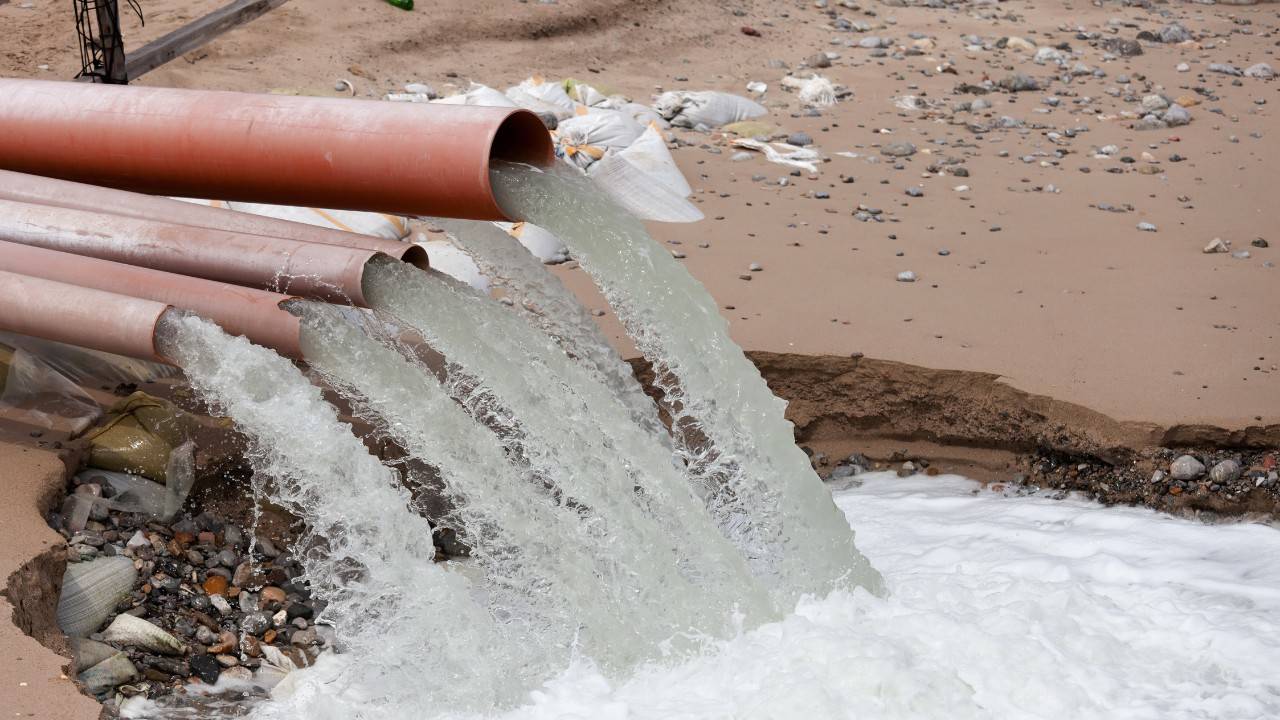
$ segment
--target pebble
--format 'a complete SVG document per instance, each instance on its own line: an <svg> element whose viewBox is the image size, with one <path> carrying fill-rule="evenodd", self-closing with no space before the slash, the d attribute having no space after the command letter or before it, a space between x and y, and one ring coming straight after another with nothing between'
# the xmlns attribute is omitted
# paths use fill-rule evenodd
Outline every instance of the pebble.
<svg viewBox="0 0 1280 720"><path fill-rule="evenodd" d="M893 157L907 157L913 155L917 152L916 146L909 142L900 142L898 143L891 143L883 146L880 151L882 155Z"/></svg>
<svg viewBox="0 0 1280 720"><path fill-rule="evenodd" d="M203 682L210 685L215 684L222 671L222 667L214 656L206 654L192 656L189 661L192 672Z"/></svg>
<svg viewBox="0 0 1280 720"><path fill-rule="evenodd" d="M1137 225L1137 230L1145 232L1157 232L1157 227L1155 224L1148 222L1139 222Z"/></svg>
<svg viewBox="0 0 1280 720"><path fill-rule="evenodd" d="M905 194L912 197L921 197L925 194L921 188L914 186L912 186L905 189Z"/></svg>
<svg viewBox="0 0 1280 720"><path fill-rule="evenodd" d="M1205 466L1197 459L1189 455L1182 455L1172 462L1170 468L1170 476L1175 480L1183 481L1192 480L1201 476L1205 471Z"/></svg>
<svg viewBox="0 0 1280 720"><path fill-rule="evenodd" d="M1239 462L1229 459L1216 463L1209 472L1209 477L1212 482L1224 485L1232 482L1239 478L1243 470Z"/></svg>
<svg viewBox="0 0 1280 720"><path fill-rule="evenodd" d="M904 282L911 283L917 281L917 276L915 272L911 271L902 271L897 274L896 279L899 282Z"/></svg>
<svg viewBox="0 0 1280 720"><path fill-rule="evenodd" d="M789 135L787 139L788 144L803 147L808 146L813 144L813 138L804 132L796 132Z"/></svg>
<svg viewBox="0 0 1280 720"><path fill-rule="evenodd" d="M1210 243L1203 248L1202 252L1207 254L1220 253L1226 253L1230 251L1229 245L1220 238L1214 238Z"/></svg>
<svg viewBox="0 0 1280 720"><path fill-rule="evenodd" d="M1247 68L1243 71L1243 75L1247 77L1259 79L1270 79L1275 77L1275 73L1271 66L1263 61Z"/></svg>

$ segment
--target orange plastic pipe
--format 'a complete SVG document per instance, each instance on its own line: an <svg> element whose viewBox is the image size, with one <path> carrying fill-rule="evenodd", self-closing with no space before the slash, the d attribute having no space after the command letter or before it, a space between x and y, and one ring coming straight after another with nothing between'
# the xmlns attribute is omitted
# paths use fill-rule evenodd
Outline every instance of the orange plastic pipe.
<svg viewBox="0 0 1280 720"><path fill-rule="evenodd" d="M321 299L366 306L362 286L365 268L370 259L383 256L371 250L305 242L174 224L60 207L0 200L0 240L92 257L183 275Z"/></svg>
<svg viewBox="0 0 1280 720"><path fill-rule="evenodd" d="M156 324L170 306L161 302L125 296L0 270L0 329L117 354L174 364L158 352L155 341Z"/></svg>
<svg viewBox="0 0 1280 720"><path fill-rule="evenodd" d="M8 171L0 170L0 199L57 206L206 228L310 242L375 250L403 260L423 269L429 265L426 250L414 243L402 243L352 232L347 232L247 213L80 183Z"/></svg>
<svg viewBox="0 0 1280 720"><path fill-rule="evenodd" d="M554 156L548 131L535 114L519 109L320 98L29 80L0 79L0 168L154 194L474 219L506 220L493 195L488 173L491 159L548 165Z"/></svg>
<svg viewBox="0 0 1280 720"><path fill-rule="evenodd" d="M289 357L302 359L299 319L279 306L292 298L288 296L219 282L204 280L72 254L0 241L0 271L18 274L154 301L193 312L219 325L231 335L240 335Z"/></svg>

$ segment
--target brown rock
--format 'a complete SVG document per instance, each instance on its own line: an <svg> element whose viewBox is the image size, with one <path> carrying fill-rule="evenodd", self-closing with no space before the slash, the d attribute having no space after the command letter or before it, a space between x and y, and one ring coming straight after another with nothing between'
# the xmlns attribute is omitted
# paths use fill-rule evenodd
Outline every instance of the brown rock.
<svg viewBox="0 0 1280 720"><path fill-rule="evenodd" d="M254 636L246 634L240 641L240 649L246 656L255 658L260 657L262 654L260 641Z"/></svg>
<svg viewBox="0 0 1280 720"><path fill-rule="evenodd" d="M219 636L219 642L208 647L209 654L217 655L231 652L237 646L237 639L235 635L228 631L223 631Z"/></svg>
<svg viewBox="0 0 1280 720"><path fill-rule="evenodd" d="M273 586L269 586L262 589L260 596L259 603L260 608L264 609L281 606L286 601L286 594L281 588Z"/></svg>
<svg viewBox="0 0 1280 720"><path fill-rule="evenodd" d="M203 582L203 588L208 595L224 595L229 587L228 580L220 575L211 575Z"/></svg>

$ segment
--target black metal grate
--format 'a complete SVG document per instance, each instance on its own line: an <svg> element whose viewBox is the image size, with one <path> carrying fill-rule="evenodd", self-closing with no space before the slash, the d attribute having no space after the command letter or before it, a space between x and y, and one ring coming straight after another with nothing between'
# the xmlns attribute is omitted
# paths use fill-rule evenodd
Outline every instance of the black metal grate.
<svg viewBox="0 0 1280 720"><path fill-rule="evenodd" d="M80 43L82 67L76 78L84 78L101 83L127 84L128 80L125 65L125 56L119 21L118 0L73 0L77 32ZM125 0L144 24L146 23L137 0Z"/></svg>

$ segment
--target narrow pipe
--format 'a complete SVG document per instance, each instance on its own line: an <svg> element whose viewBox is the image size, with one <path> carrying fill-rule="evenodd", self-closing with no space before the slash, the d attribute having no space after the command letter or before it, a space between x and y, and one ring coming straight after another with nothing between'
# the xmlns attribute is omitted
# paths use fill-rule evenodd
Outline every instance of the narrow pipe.
<svg viewBox="0 0 1280 720"><path fill-rule="evenodd" d="M375 251L216 230L51 206L0 200L0 240L92 257L184 275L325 300L365 305L362 286L366 263L374 257L386 257Z"/></svg>
<svg viewBox="0 0 1280 720"><path fill-rule="evenodd" d="M117 294L160 302L195 313L218 324L231 335L241 335L258 344L274 349L282 355L302 359L298 318L280 306L293 297L220 282L205 280L52 250L0 241L0 271L24 275Z"/></svg>
<svg viewBox="0 0 1280 720"><path fill-rule="evenodd" d="M0 272L0 329L117 354L172 364L174 363L160 354L155 342L156 325L162 315L172 307L166 304L4 271Z"/></svg>
<svg viewBox="0 0 1280 720"><path fill-rule="evenodd" d="M436 104L403 103L9 79L3 79L0 90L0 168L154 194L475 219L507 219L494 198L488 174L491 159L548 165L554 156L548 131L535 114L525 110Z"/></svg>
<svg viewBox="0 0 1280 720"><path fill-rule="evenodd" d="M205 228L379 251L424 269L429 265L426 251L420 245L392 241L353 232L347 232L247 213L212 207L160 197L33 175L0 170L0 199L62 207Z"/></svg>

